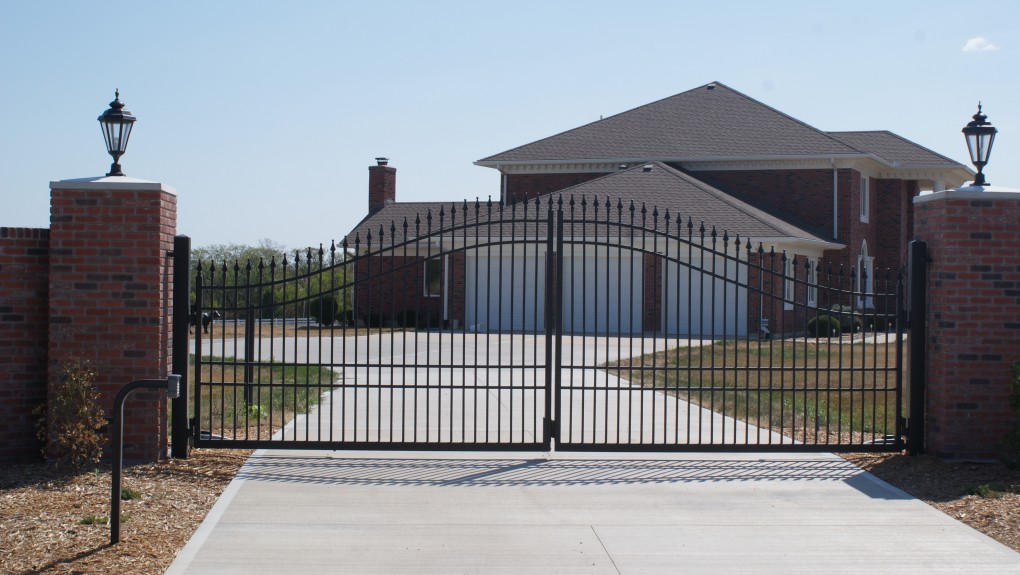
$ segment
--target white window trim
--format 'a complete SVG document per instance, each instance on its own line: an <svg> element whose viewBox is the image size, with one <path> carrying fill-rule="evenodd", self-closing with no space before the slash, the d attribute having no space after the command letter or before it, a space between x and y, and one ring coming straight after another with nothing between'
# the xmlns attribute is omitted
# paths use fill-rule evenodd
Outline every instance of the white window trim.
<svg viewBox="0 0 1020 575"><path fill-rule="evenodd" d="M869 223L870 205L870 188L868 176L861 174L859 190L860 194L860 204L859 208L860 212L860 221L863 223Z"/></svg>
<svg viewBox="0 0 1020 575"><path fill-rule="evenodd" d="M868 255L867 242L863 240L860 254L858 258L858 274L859 282L857 302L857 307L862 308L874 308L874 257ZM861 282L862 277L867 281Z"/></svg>
<svg viewBox="0 0 1020 575"><path fill-rule="evenodd" d="M784 277L783 292L783 302L784 310L790 310L794 308L795 289L794 272L795 274L794 256L789 256L785 261L783 273Z"/></svg>
<svg viewBox="0 0 1020 575"><path fill-rule="evenodd" d="M812 308L817 307L817 298L818 288L817 284L818 272L817 268L818 264L818 258L810 259L808 259L810 266L807 276L806 297L806 305Z"/></svg>

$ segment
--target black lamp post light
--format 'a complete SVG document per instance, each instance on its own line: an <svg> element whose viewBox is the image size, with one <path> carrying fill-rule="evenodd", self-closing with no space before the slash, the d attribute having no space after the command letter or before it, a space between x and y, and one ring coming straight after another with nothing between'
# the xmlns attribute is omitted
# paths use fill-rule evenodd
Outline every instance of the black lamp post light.
<svg viewBox="0 0 1020 575"><path fill-rule="evenodd" d="M987 116L982 113L982 107L979 101L977 113L962 131L966 138L968 148L971 161L978 170L973 182L973 186L988 186L982 170L988 161L997 131L987 120Z"/></svg>
<svg viewBox="0 0 1020 575"><path fill-rule="evenodd" d="M115 100L110 103L110 108L105 111L98 119L101 125L107 150L114 160L107 176L125 176L119 163L119 158L125 153L133 125L136 119L130 112L124 109L124 105L119 99L119 89L115 93Z"/></svg>

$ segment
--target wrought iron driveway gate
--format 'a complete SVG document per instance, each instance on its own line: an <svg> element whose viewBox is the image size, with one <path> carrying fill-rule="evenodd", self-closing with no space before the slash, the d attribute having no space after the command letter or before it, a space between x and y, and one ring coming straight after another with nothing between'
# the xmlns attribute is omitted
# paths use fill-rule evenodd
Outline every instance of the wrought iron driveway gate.
<svg viewBox="0 0 1020 575"><path fill-rule="evenodd" d="M476 202L437 206L376 229L361 229L340 244L275 261L198 263L195 275L192 433L196 446L357 449L644 450L898 450L903 448L903 290L899 275L873 278L770 249L672 213L603 198L545 198L507 205Z"/></svg>

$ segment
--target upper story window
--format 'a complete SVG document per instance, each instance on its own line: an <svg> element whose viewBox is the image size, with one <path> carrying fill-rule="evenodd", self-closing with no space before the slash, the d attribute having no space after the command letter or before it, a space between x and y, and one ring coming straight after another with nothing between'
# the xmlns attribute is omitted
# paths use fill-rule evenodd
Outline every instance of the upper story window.
<svg viewBox="0 0 1020 575"><path fill-rule="evenodd" d="M860 221L866 223L869 221L870 204L870 198L869 181L868 177L862 174L860 180Z"/></svg>

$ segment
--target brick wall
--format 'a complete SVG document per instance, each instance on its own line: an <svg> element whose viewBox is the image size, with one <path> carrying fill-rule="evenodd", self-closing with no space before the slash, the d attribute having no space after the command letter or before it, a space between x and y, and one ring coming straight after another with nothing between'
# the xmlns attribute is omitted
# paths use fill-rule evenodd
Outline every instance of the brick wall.
<svg viewBox="0 0 1020 575"><path fill-rule="evenodd" d="M424 295L425 258L409 256L372 256L358 260L355 267L356 279L354 298L355 306L354 311L357 318L369 324L379 321L388 326L392 321L402 326L404 313L413 313L435 327L442 318L442 297L431 297Z"/></svg>
<svg viewBox="0 0 1020 575"><path fill-rule="evenodd" d="M158 183L111 183L105 180L82 182L54 182L51 187L48 378L51 387L60 381L62 365L79 358L91 361L99 374L97 386L103 397L103 409L110 416L114 398L120 388L136 379L165 377L170 369L169 338L172 266L165 254L172 249L176 223L176 195ZM126 459L155 460L166 456L166 393L138 390L125 404L124 446Z"/></svg>
<svg viewBox="0 0 1020 575"><path fill-rule="evenodd" d="M503 191L503 196L504 203L516 203L544 195L600 177L608 175L607 173L593 173L588 172L584 173L523 174L506 175L506 187Z"/></svg>
<svg viewBox="0 0 1020 575"><path fill-rule="evenodd" d="M926 450L942 457L965 458L999 458L1003 438L1013 423L1009 409L1010 362L1020 361L1020 225L1020 194L948 191L918 198L914 203L915 237L927 242L930 259L927 320L926 367Z"/></svg>
<svg viewBox="0 0 1020 575"><path fill-rule="evenodd" d="M642 330L647 334L660 334L662 330L662 306L663 268L665 260L662 256L644 253L642 257L643 265L642 308Z"/></svg>
<svg viewBox="0 0 1020 575"><path fill-rule="evenodd" d="M30 456L39 454L39 447L35 438L37 417L31 412L46 400L47 384L49 229L0 228L0 358L0 426L0 458Z"/></svg>

